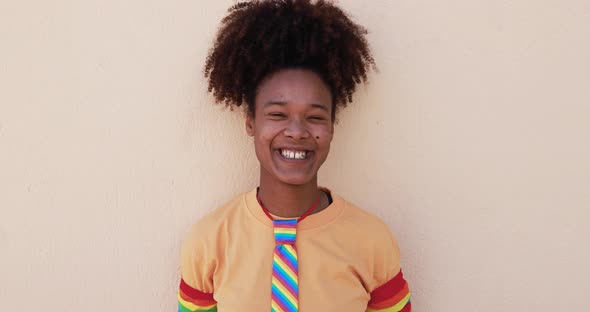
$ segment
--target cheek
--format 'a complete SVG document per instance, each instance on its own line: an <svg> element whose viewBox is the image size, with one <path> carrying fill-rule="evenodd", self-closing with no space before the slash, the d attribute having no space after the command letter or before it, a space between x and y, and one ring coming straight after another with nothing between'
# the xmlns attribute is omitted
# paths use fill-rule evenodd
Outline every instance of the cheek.
<svg viewBox="0 0 590 312"><path fill-rule="evenodd" d="M258 130L255 135L255 140L256 140L255 144L257 149L266 150L270 149L273 141L276 136L277 132L273 127L267 126L263 126L258 129Z"/></svg>
<svg viewBox="0 0 590 312"><path fill-rule="evenodd" d="M256 140L255 144L257 151L262 151L267 146L269 141L267 137L263 134L260 134L256 136Z"/></svg>
<svg viewBox="0 0 590 312"><path fill-rule="evenodd" d="M256 134L255 137L254 148L256 157L260 163L264 166L264 162L265 164L269 158L270 160L269 150L269 146L265 137L259 134Z"/></svg>
<svg viewBox="0 0 590 312"><path fill-rule="evenodd" d="M318 129L312 134L317 143L320 147L321 148L329 148L333 136L330 130L322 128L323 129Z"/></svg>

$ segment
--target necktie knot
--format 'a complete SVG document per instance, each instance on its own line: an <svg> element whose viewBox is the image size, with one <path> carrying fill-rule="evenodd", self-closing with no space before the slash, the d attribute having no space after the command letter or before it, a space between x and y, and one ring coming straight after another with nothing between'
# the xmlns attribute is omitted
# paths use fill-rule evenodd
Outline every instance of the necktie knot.
<svg viewBox="0 0 590 312"><path fill-rule="evenodd" d="M297 219L288 219L286 220L273 220L275 241L277 245L295 245L296 235Z"/></svg>

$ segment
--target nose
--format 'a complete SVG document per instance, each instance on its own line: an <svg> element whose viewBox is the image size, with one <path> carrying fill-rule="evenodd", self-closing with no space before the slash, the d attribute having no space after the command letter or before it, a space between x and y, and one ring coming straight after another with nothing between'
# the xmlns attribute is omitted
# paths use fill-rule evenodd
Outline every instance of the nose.
<svg viewBox="0 0 590 312"><path fill-rule="evenodd" d="M305 139L310 137L310 133L306 126L305 122L299 119L295 118L294 118L289 121L289 122L285 130L284 129L284 134L285 136L290 137L294 139Z"/></svg>

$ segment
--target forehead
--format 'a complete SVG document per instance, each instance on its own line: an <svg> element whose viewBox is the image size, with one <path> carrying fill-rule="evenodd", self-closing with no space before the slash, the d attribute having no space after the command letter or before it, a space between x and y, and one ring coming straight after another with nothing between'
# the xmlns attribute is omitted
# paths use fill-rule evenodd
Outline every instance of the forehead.
<svg viewBox="0 0 590 312"><path fill-rule="evenodd" d="M319 75L312 71L301 69L284 69L273 74L262 81L259 86L255 101L257 109L262 108L267 102L281 102L306 105L313 104L321 104L327 106L331 110L332 102L331 91Z"/></svg>

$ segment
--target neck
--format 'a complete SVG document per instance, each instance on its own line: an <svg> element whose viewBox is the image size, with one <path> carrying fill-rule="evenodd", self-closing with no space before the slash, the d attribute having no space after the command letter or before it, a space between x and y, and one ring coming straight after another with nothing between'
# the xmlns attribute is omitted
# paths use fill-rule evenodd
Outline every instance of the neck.
<svg viewBox="0 0 590 312"><path fill-rule="evenodd" d="M301 217L314 203L317 198L321 193L317 185L317 177L308 183L301 185L291 185L282 183L266 178L261 175L258 193L265 208L272 214L280 217L289 218ZM315 211L321 210L323 205L319 204Z"/></svg>

